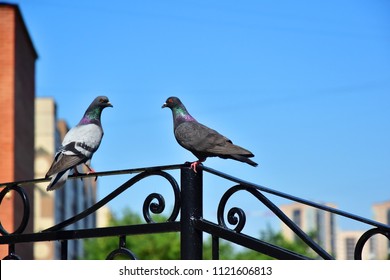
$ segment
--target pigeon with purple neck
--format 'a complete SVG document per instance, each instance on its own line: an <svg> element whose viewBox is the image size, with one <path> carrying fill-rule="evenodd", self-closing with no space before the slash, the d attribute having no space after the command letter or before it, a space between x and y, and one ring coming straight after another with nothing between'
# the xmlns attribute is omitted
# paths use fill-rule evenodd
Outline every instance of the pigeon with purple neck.
<svg viewBox="0 0 390 280"><path fill-rule="evenodd" d="M244 162L252 166L257 166L258 164L250 159L249 158L254 156L251 152L237 145L233 144L231 140L222 135L216 131L198 122L191 116L182 102L176 97L169 97L162 106L162 108L167 107L171 109L173 116L174 134L177 141L180 145L194 154L199 160L191 163L191 169L196 173L197 166L203 162L209 157L219 157L225 159L231 159Z"/></svg>
<svg viewBox="0 0 390 280"><path fill-rule="evenodd" d="M87 167L90 172L95 172L88 164L93 155L99 147L104 133L101 123L101 115L104 108L113 107L106 96L97 96L87 109L84 115L78 124L67 132L63 140L62 145L56 154L52 164L46 175L46 178L51 177L51 181L47 188L47 191L58 189L64 185L69 175L70 170L73 168L75 173L77 173L77 166L83 164Z"/></svg>

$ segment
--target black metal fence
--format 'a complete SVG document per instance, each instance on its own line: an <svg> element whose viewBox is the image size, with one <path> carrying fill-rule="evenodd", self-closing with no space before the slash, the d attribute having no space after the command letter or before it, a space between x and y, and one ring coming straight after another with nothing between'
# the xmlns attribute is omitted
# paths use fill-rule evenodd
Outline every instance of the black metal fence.
<svg viewBox="0 0 390 280"><path fill-rule="evenodd" d="M295 223L265 195L271 195L304 204L326 212L362 223L370 227L360 238L355 247L354 255L355 259L362 259L362 253L364 246L369 239L375 235L380 234L386 236L390 241L390 226L324 205L316 203L236 178L205 166L200 166L197 173L193 172L188 164L184 164L95 173L88 175L69 176L71 179L95 176L110 176L122 174L136 174L131 178L95 204L82 212L58 224L37 233L23 233L29 220L31 211L28 198L23 188L24 184L38 183L47 181L47 179L39 179L28 181L7 183L1 184L0 205L8 191L13 191L20 196L23 202L23 217L20 224L14 232L10 233L0 224L0 244L8 244L9 254L3 259L20 259L15 249L15 244L28 242L59 241L61 245L61 259L68 259L68 240L114 236L119 237L119 245L117 249L111 252L107 252L107 259L113 259L119 255L125 255L132 259L136 259L135 255L126 245L126 236L138 234L145 234L171 232L180 232L181 259L202 259L203 243L203 232L212 235L212 259L219 259L219 243L220 239L226 240L277 259L295 259L300 260L309 259L308 257L264 241L249 235L242 233L246 223L246 213L241 207L233 207L227 211L226 206L230 198L237 192L246 192L258 200L259 204L265 206L287 226L321 258L327 260L334 259L332 253L328 252L316 242ZM141 180L151 176L159 176L167 180L171 186L174 195L173 208L165 223L153 221L152 214L161 214L166 207L164 197L158 193L150 193L144 201L142 210L145 221L143 224L114 226L110 227L74 230L65 230L66 227L90 215ZM216 222L205 219L203 215L203 173L207 173L221 178L234 185L225 191L218 203ZM170 173L166 172L170 170L180 170L180 185Z"/></svg>

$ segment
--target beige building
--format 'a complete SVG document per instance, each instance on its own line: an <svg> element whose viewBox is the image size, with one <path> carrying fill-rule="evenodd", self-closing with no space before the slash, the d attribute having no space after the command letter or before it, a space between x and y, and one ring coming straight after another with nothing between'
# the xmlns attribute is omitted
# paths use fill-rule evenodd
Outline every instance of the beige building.
<svg viewBox="0 0 390 280"><path fill-rule="evenodd" d="M46 173L49 169L54 157L56 145L56 138L57 134L56 127L56 106L53 98L36 98L35 103L35 178L44 178ZM34 192L34 199L36 202L34 206L34 232L38 232L55 224L55 203L54 192L47 192L46 189L48 183L41 183L36 185ZM41 242L34 245L34 259L54 259L55 253L54 242Z"/></svg>
<svg viewBox="0 0 390 280"><path fill-rule="evenodd" d="M112 218L112 213L110 209L107 205L106 205L102 207L97 211L96 222L96 226L97 228L101 228L110 226L110 224L109 224Z"/></svg>
<svg viewBox="0 0 390 280"><path fill-rule="evenodd" d="M367 230L339 230L334 219L336 215L303 204L295 203L286 205L279 206L281 210L306 233L314 233L319 244L321 246L338 260L354 260L355 247L358 241ZM373 259L380 260L389 258L390 250L390 240L381 234L377 234L369 239L365 244L362 253L362 258L366 260ZM373 204L374 220L381 223L390 225L390 201ZM290 240L294 240L296 236L283 222L281 230L284 236ZM325 203L325 205L335 208L335 204Z"/></svg>
<svg viewBox="0 0 390 280"><path fill-rule="evenodd" d="M337 260L353 260L354 258L355 248L358 241L365 231L359 230L351 231L353 230L343 230L338 232L337 245ZM375 239L371 238L366 243L363 249L362 254L362 260L378 259L376 253L376 246Z"/></svg>
<svg viewBox="0 0 390 280"><path fill-rule="evenodd" d="M314 234L319 245L332 255L336 255L336 228L335 215L331 213L302 204L298 203L289 204L280 206L280 209L296 224L305 232ZM283 223L282 222L281 229L282 234L289 240L293 240L298 237L292 230ZM335 205L330 203L324 204L331 207L335 207Z"/></svg>
<svg viewBox="0 0 390 280"><path fill-rule="evenodd" d="M390 200L387 201L373 204L373 210L374 220L375 220L384 224L390 225ZM379 234L375 236L375 238L377 249L378 259L389 259L390 253L390 243L389 239L382 235Z"/></svg>

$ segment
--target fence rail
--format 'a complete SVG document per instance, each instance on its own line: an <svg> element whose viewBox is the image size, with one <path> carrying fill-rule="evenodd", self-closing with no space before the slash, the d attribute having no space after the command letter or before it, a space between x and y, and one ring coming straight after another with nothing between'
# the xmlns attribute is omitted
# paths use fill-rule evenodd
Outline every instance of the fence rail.
<svg viewBox="0 0 390 280"><path fill-rule="evenodd" d="M297 197L240 179L205 166L200 166L197 173L193 172L187 164L172 165L112 171L85 174L71 175L69 179L110 176L126 174L135 174L131 178L95 204L74 216L40 232L34 233L24 233L27 224L31 213L29 199L24 190L24 186L48 181L48 179L39 179L15 182L0 183L0 205L7 193L13 191L19 195L23 203L23 215L20 224L14 232L7 232L0 222L0 244L7 244L10 252L4 259L20 259L15 249L15 244L23 243L60 240L62 260L68 258L68 240L114 236L119 237L119 246L116 250L107 253L107 259L112 259L119 255L126 255L131 259L136 259L135 255L126 245L126 236L138 234L146 234L172 232L180 232L181 259L202 259L203 241L203 232L212 235L212 259L219 259L219 242L221 238L277 259L311 259L308 257L242 233L246 223L246 213L241 207L233 207L227 211L226 207L230 198L237 192L246 192L258 200L260 204L266 207L288 227L317 254L320 258L328 260L334 259L331 252L327 251L296 224L277 206L265 195L268 194L313 207L372 227L361 236L355 247L355 259L362 259L362 251L367 241L374 236L380 234L386 236L390 241L390 226L334 208ZM158 176L167 180L172 188L174 198L172 211L165 222L155 222L151 214L161 214L165 208L165 199L161 194L152 193L147 196L144 202L142 211L145 220L144 224L129 225L73 230L65 230L66 227L75 223L94 213L100 208L140 181L151 176ZM216 223L205 219L203 215L203 173L219 177L235 185L226 190L220 199L218 205ZM167 170L180 170L180 185L176 180Z"/></svg>

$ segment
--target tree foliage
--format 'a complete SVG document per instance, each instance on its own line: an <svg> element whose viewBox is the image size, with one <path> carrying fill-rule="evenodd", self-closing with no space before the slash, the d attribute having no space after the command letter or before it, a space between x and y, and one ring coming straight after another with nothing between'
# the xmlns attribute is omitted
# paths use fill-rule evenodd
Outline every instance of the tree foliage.
<svg viewBox="0 0 390 280"><path fill-rule="evenodd" d="M269 226L267 229L261 232L260 236L260 240L283 248L308 257L311 258L315 258L316 254L312 251L308 245L299 239L293 241L289 240L280 232L276 232ZM250 250L245 250L240 252L236 255L236 259L244 260L253 259L271 260L273 258L267 255L262 254L258 252ZM313 233L308 234L312 237L316 234Z"/></svg>
<svg viewBox="0 0 390 280"><path fill-rule="evenodd" d="M180 234L176 232L171 233L148 234L140 235L132 235L126 237L126 247L132 251L138 259L153 260L175 260L180 259ZM84 244L85 252L85 258L95 260L102 259L106 259L109 253L118 248L119 244L119 237L108 237L106 238L96 238L86 240ZM275 232L270 228L260 233L260 239L264 241L313 258L314 254L309 251L308 246L301 241L289 241L279 232ZM272 259L271 257L246 248L240 249L231 243L220 239L219 244L219 259L258 260ZM122 218L112 217L109 226L131 225L142 224L143 220L136 214L127 209L122 216ZM212 240L210 236L205 234L204 238L203 255L203 259L211 259L212 255ZM155 216L156 221L164 221L166 218Z"/></svg>
<svg viewBox="0 0 390 280"><path fill-rule="evenodd" d="M138 259L147 259L151 260L168 259L180 259L180 238L178 233L175 232L171 233L148 234L140 235L132 235L126 237L126 247L134 253ZM107 258L108 254L119 247L119 237L107 237L105 238L97 238L86 240L84 247L85 247L85 258L94 260ZM138 215L133 213L129 210L126 210L122 218L112 217L109 226L132 225L144 223ZM158 217L156 219L158 222Z"/></svg>

